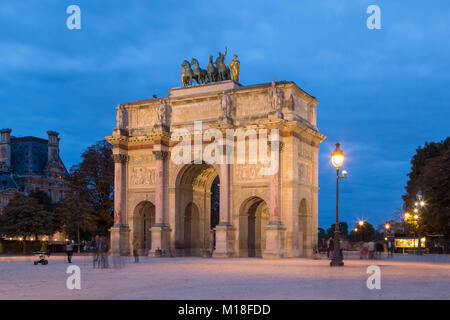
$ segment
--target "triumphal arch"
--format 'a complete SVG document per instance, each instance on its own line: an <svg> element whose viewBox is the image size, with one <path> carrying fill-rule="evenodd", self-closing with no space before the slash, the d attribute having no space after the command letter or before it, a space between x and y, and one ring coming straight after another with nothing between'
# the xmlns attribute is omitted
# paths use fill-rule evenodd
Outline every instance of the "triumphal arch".
<svg viewBox="0 0 450 320"><path fill-rule="evenodd" d="M318 166L319 144L326 138L318 130L316 120L317 99L305 92L293 82L279 81L244 86L234 80L220 80L216 81L170 89L167 97L124 103L116 107L117 126L107 139L113 146L115 169L114 225L111 229L112 253L128 255L136 248L140 254L183 256L187 255L202 256L210 254L220 257L310 257L317 244L318 214Z"/></svg>

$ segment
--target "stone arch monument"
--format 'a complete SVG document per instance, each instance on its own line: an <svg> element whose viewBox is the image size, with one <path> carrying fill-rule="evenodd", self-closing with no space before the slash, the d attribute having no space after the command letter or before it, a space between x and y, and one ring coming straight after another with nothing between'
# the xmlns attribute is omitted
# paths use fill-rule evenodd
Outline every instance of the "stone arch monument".
<svg viewBox="0 0 450 320"><path fill-rule="evenodd" d="M231 257L281 257L310 256L317 245L318 207L318 166L319 144L326 138L318 130L316 120L317 99L300 89L294 82L283 81L244 86L233 80L227 80L188 87L172 88L166 97L124 103L116 107L117 126L106 139L112 144L115 169L114 225L111 229L111 249L114 254L129 255L133 248L133 238L138 236L143 246L139 251L151 255L159 254L177 256L193 255L198 256L207 254L215 244L214 256ZM212 226L211 210L212 186L215 179L219 180L220 201L219 224ZM268 168L268 163L257 157L265 154L271 155L269 167L275 163L276 170L262 173L262 168ZM278 135L277 141L271 138L275 131ZM245 153L240 159L239 150Z"/></svg>

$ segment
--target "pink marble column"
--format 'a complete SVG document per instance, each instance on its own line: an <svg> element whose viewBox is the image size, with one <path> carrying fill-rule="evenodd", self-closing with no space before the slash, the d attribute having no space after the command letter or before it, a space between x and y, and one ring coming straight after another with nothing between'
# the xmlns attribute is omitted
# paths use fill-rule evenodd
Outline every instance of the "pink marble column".
<svg viewBox="0 0 450 320"><path fill-rule="evenodd" d="M272 223L279 223L279 173L278 171L270 177L270 188L269 209L270 207L269 216L269 222Z"/></svg>
<svg viewBox="0 0 450 320"><path fill-rule="evenodd" d="M113 157L115 165L114 194L114 225L119 225L124 223L123 213L123 209L125 202L124 196L126 187L125 182L126 177L125 176L125 164L128 158L128 155L118 154L114 154Z"/></svg>
<svg viewBox="0 0 450 320"><path fill-rule="evenodd" d="M229 164L227 162L226 145L220 146L221 155L220 174L219 172L220 182L220 206L219 211L220 217L220 225L230 225L229 208L229 200L230 196L229 191L229 177L230 173Z"/></svg>
<svg viewBox="0 0 450 320"><path fill-rule="evenodd" d="M168 152L166 151L152 151L156 158L155 179L155 225L162 225L164 222L164 218L165 204L164 197L165 183L164 179L165 173L165 159L167 158Z"/></svg>
<svg viewBox="0 0 450 320"><path fill-rule="evenodd" d="M280 205L280 189L279 187L280 181L281 161L280 156L282 145L282 141L277 141L273 142L271 141L269 142L271 149L272 153L272 148L276 147L274 143L277 143L277 150L273 150L279 154L274 158L278 161L278 169L270 178L270 184L269 189L270 193L269 202L269 224L279 224L281 223L279 211Z"/></svg>

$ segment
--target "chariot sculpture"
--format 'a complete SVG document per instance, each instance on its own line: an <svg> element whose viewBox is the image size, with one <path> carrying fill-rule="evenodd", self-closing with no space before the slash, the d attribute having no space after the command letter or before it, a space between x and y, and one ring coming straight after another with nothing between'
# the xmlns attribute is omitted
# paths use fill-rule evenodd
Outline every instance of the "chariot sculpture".
<svg viewBox="0 0 450 320"><path fill-rule="evenodd" d="M226 47L223 55L219 50L217 59L213 63L213 56L210 56L208 65L206 70L201 68L197 59L192 58L190 63L185 59L181 65L182 69L181 79L183 87L192 86L195 80L197 84L204 84L214 82L229 80L239 81L240 63L237 59L237 55L235 53L234 58L228 66L226 65L225 60L227 53L227 49Z"/></svg>

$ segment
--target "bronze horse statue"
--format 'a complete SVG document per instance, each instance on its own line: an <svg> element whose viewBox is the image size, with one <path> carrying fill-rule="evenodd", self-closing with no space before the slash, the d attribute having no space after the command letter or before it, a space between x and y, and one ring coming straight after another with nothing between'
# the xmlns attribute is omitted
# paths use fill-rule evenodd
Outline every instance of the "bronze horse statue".
<svg viewBox="0 0 450 320"><path fill-rule="evenodd" d="M219 50L218 56L215 62L213 62L213 56L210 56L208 65L206 70L200 68L198 60L194 58L192 58L190 63L185 59L181 65L182 67L182 73L181 78L183 87L192 86L194 80L199 84L203 84L211 82L223 81L227 80L231 80L231 75L230 68L225 63L225 58L227 54L227 49L225 46L225 51L223 55Z"/></svg>
<svg viewBox="0 0 450 320"><path fill-rule="evenodd" d="M193 72L193 76L192 78L196 80L197 84L202 84L206 83L208 78L207 76L207 72L203 69L200 68L198 60L194 58L191 59L191 64L194 68Z"/></svg>
<svg viewBox="0 0 450 320"><path fill-rule="evenodd" d="M181 65L183 69L182 70L181 80L182 80L183 87L190 86L193 84L193 80L194 74L191 67L190 63L186 60L185 59Z"/></svg>
<svg viewBox="0 0 450 320"><path fill-rule="evenodd" d="M208 82L214 82L218 80L218 71L213 62L213 56L210 56L209 61L209 63L207 67L207 76Z"/></svg>

